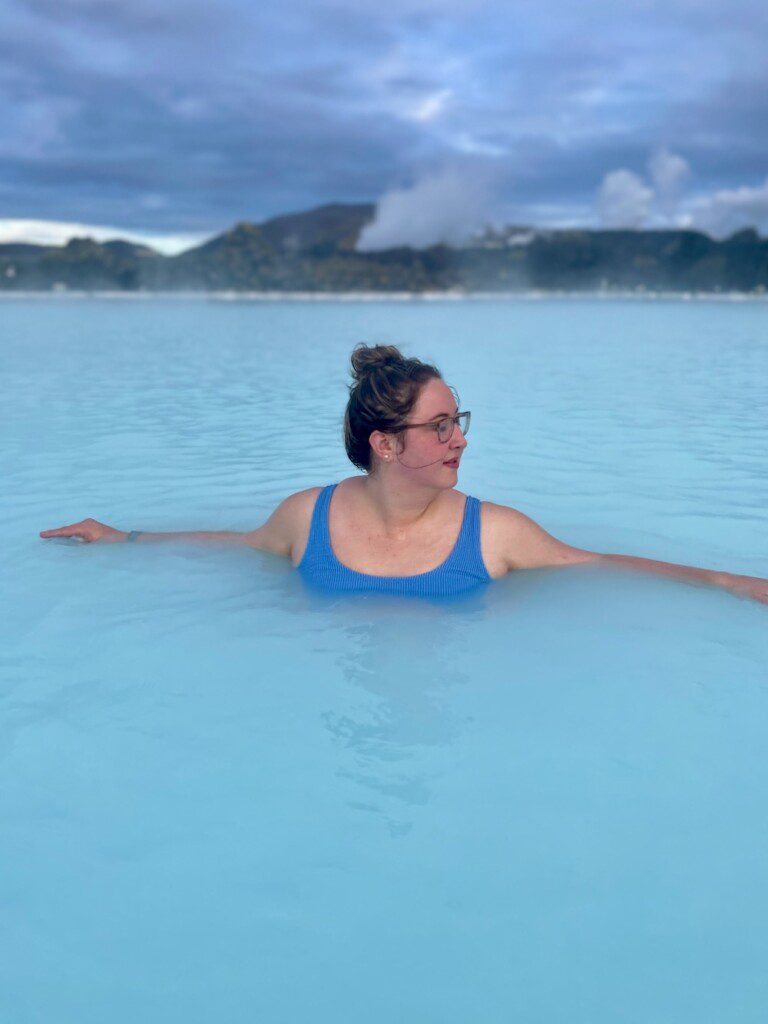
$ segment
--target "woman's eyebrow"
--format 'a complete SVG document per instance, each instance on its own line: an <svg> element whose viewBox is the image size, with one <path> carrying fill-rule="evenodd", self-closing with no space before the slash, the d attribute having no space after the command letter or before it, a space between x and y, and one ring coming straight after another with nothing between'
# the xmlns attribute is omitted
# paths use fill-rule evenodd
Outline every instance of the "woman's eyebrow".
<svg viewBox="0 0 768 1024"><path fill-rule="evenodd" d="M458 404L453 413L441 411L436 413L429 417L429 420L431 420L441 416L448 416L457 414L459 410Z"/></svg>

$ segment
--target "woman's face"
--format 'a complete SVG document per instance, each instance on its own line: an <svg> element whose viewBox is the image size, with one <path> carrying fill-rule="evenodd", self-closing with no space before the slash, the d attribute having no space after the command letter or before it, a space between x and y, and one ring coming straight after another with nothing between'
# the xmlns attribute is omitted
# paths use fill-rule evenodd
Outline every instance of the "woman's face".
<svg viewBox="0 0 768 1024"><path fill-rule="evenodd" d="M454 394L442 380L432 379L422 386L417 402L407 419L407 424L435 424L415 426L405 431L401 438L393 437L393 457L390 463L413 478L442 487L452 487L456 484L459 461L468 442L457 423L448 442L439 442L436 425L442 416L455 416L459 411Z"/></svg>

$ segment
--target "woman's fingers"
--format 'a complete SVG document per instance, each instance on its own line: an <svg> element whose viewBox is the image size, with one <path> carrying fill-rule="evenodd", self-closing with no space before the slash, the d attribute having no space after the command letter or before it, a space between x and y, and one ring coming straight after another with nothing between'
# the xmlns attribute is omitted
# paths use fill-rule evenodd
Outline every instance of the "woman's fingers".
<svg viewBox="0 0 768 1024"><path fill-rule="evenodd" d="M87 541L94 540L98 532L93 529L95 524L90 521L86 520L80 522L53 529L40 532L40 537L46 539L58 537L79 537Z"/></svg>
<svg viewBox="0 0 768 1024"><path fill-rule="evenodd" d="M80 522L53 529L41 531L40 537L46 539L60 537L66 538L70 537L79 538L88 543L99 542L113 543L127 540L128 535L125 531L121 531L93 519L89 518Z"/></svg>
<svg viewBox="0 0 768 1024"><path fill-rule="evenodd" d="M76 535L80 532L80 524L74 524L58 528L46 530L40 532L40 537L44 538L59 537L63 536L64 537Z"/></svg>

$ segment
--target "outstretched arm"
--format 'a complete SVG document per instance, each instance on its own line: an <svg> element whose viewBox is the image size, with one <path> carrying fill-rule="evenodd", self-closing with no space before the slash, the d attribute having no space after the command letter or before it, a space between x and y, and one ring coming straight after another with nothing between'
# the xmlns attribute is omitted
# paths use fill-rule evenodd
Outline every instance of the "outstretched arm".
<svg viewBox="0 0 768 1024"><path fill-rule="evenodd" d="M73 524L40 532L40 538L47 539L59 537L79 539L88 543L115 543L124 542L129 539L129 532L111 527L92 518L88 518ZM136 542L147 542L169 540L183 540L222 543L243 543L244 534L232 531L188 531L142 532L135 538Z"/></svg>
<svg viewBox="0 0 768 1024"><path fill-rule="evenodd" d="M320 488L311 488L291 495L281 502L263 525L255 530L246 532L228 531L141 532L134 540L138 543L157 542L173 540L232 545L242 545L284 556L290 557L295 540L307 515L311 513L311 503ZM88 543L116 543L128 541L129 531L118 530L91 518L73 524L43 531L39 535L45 539L60 537L78 538Z"/></svg>
<svg viewBox="0 0 768 1024"><path fill-rule="evenodd" d="M768 579L720 571L703 569L679 564L620 554L604 554L599 556L602 563L628 567L674 578L689 583L720 587L736 595L753 599L768 604Z"/></svg>
<svg viewBox="0 0 768 1024"><path fill-rule="evenodd" d="M568 545L556 539L526 515L512 508L488 503L490 532L494 543L503 554L508 571L519 569L563 566L591 563L624 567L669 577L693 584L721 587L737 595L768 603L768 579L706 569L629 555L597 553Z"/></svg>

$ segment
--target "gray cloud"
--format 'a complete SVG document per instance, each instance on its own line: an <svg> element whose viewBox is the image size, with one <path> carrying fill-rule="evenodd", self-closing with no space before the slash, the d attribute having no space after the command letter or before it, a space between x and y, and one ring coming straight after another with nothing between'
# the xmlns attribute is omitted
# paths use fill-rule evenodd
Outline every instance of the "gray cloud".
<svg viewBox="0 0 768 1024"><path fill-rule="evenodd" d="M687 211L681 218L681 223L697 226L715 237L724 237L745 226L753 226L759 230L761 234L768 234L768 175L765 181L757 187L742 187L735 189L718 190L711 194L696 197L689 202Z"/></svg>
<svg viewBox="0 0 768 1024"><path fill-rule="evenodd" d="M595 219L594 193L607 174L620 170L641 178L653 152L673 152L690 163L691 175L666 192L657 178L654 202L668 217L698 196L700 215L709 196L742 188L760 189L768 169L768 138L760 126L768 122L768 10L754 0L674 0L617 7L606 0L587 0L577 7L560 0L545 5L519 0L513 8L478 0L393 0L384 7L366 0L323 2L288 0L273 8L240 1L179 0L0 0L4 29L0 47L0 217L51 218L175 232L217 230L242 217L257 218L325 202L372 200L406 190L438 169L476 160L493 167L493 208L522 222Z"/></svg>

